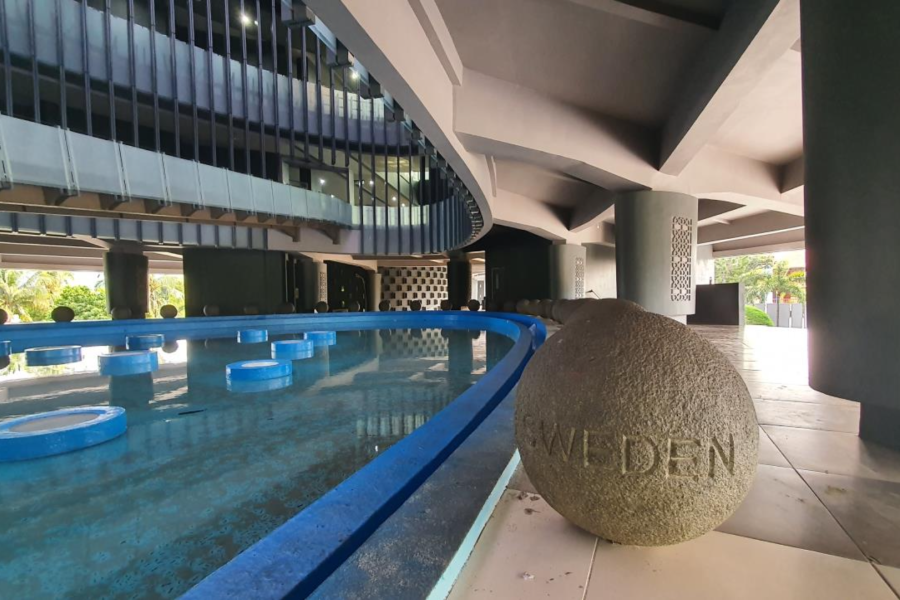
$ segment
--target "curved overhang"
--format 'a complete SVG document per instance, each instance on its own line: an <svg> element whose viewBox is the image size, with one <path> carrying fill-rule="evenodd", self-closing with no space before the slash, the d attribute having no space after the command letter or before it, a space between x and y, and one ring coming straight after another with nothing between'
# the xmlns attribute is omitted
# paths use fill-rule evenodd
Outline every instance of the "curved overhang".
<svg viewBox="0 0 900 600"><path fill-rule="evenodd" d="M306 4L327 24L329 28L405 109L471 192L481 212L484 225L471 241L477 240L489 230L493 222L489 201L491 180L488 162L485 156L468 151L454 131L454 101L456 86L450 74L456 72L447 53L436 53L437 41L430 40L411 2L372 2L368 0L306 0Z"/></svg>

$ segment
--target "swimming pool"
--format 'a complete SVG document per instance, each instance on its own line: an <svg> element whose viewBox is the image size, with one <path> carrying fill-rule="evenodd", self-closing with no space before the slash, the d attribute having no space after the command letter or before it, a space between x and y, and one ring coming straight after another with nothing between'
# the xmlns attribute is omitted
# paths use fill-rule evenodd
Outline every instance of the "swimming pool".
<svg viewBox="0 0 900 600"><path fill-rule="evenodd" d="M86 340L82 362L50 367L23 367L18 354L0 376L0 418L83 405L116 405L128 410L128 434L86 450L30 461L0 464L0 597L92 597L177 596L290 519L424 424L482 377L514 347L514 336L478 328L475 322L445 322L443 327L408 328L408 319L376 320L382 328L338 331L335 343L319 345L311 357L293 361L294 371L287 386L263 391L229 388L224 366L235 361L269 359L271 342L296 338L310 326L302 319L255 320L267 326L269 341L239 345L234 331L241 324L205 320L189 335L167 334L156 373L114 377L102 377L95 366L101 343L122 343L122 325L108 325L103 332L76 326L53 330L52 342L71 342L73 336ZM343 330L354 324L331 318Z"/></svg>

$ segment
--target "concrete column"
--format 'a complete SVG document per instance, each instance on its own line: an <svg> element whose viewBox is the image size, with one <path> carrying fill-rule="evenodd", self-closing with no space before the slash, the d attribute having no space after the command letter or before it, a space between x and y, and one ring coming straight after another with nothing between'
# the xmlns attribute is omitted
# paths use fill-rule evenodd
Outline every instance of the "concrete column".
<svg viewBox="0 0 900 600"><path fill-rule="evenodd" d="M696 259L698 202L697 198L685 194L669 192L642 191L620 194L615 200L616 230L616 265L618 297L636 302L649 311L683 320L695 311L695 263Z"/></svg>
<svg viewBox="0 0 900 600"><path fill-rule="evenodd" d="M144 319L149 309L149 262L147 257L138 252L122 251L114 249L104 254L104 275L107 299L107 307L110 312L115 308L128 308L131 313L130 318Z"/></svg>
<svg viewBox="0 0 900 600"><path fill-rule="evenodd" d="M896 309L900 290L900 271L896 259L900 251L900 88L896 65L900 64L900 41L895 28L900 19L900 3L895 0L868 0L864 2L828 2L801 0L805 190L810 386L825 393L861 402L860 436L900 448L900 369L896 368L900 350L900 312Z"/></svg>
<svg viewBox="0 0 900 600"><path fill-rule="evenodd" d="M553 244L549 249L550 299L574 299L583 298L585 294L585 274L587 250L584 246L573 244Z"/></svg>
<svg viewBox="0 0 900 600"><path fill-rule="evenodd" d="M367 297L368 301L367 306L367 311L374 312L378 311L378 306L382 298L382 275L376 271L369 271L367 281Z"/></svg>
<svg viewBox="0 0 900 600"><path fill-rule="evenodd" d="M451 257L447 265L447 280L448 297L454 310L459 310L466 305L471 298L471 284L472 274L470 261L464 256Z"/></svg>

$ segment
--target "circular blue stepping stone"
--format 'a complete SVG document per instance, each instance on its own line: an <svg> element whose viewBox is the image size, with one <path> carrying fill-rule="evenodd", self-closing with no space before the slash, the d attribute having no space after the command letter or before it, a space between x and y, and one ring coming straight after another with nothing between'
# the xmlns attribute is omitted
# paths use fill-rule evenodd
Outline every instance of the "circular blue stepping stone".
<svg viewBox="0 0 900 600"><path fill-rule="evenodd" d="M229 391L238 393L263 392L287 388L292 384L292 376L287 376L270 379L258 380L242 380L226 379L226 386Z"/></svg>
<svg viewBox="0 0 900 600"><path fill-rule="evenodd" d="M265 342L268 338L267 330L257 329L245 330L238 331L237 338L238 343L254 343Z"/></svg>
<svg viewBox="0 0 900 600"><path fill-rule="evenodd" d="M294 360L308 358L314 355L314 344L312 340L305 339L301 340L289 340L272 342L271 346L272 358Z"/></svg>
<svg viewBox="0 0 900 600"><path fill-rule="evenodd" d="M310 340L314 343L315 346L323 346L328 345L328 346L336 344L336 331L313 331L304 333L305 339Z"/></svg>
<svg viewBox="0 0 900 600"><path fill-rule="evenodd" d="M152 351L145 350L141 351L130 351L107 354L100 355L98 359L100 375L115 376L128 375L152 372L158 370L158 358L156 353Z"/></svg>
<svg viewBox="0 0 900 600"><path fill-rule="evenodd" d="M78 362L82 360L82 346L67 346L33 348L25 350L27 366L43 366L65 364Z"/></svg>
<svg viewBox="0 0 900 600"><path fill-rule="evenodd" d="M126 346L128 350L146 350L163 346L165 342L165 338L163 334L150 334L146 335L131 335L126 337Z"/></svg>
<svg viewBox="0 0 900 600"><path fill-rule="evenodd" d="M289 360L277 359L259 359L257 360L249 360L232 363L226 366L226 375L229 380L234 381L256 381L279 378L292 375L292 364Z"/></svg>
<svg viewBox="0 0 900 600"><path fill-rule="evenodd" d="M0 423L0 462L5 462L30 459L55 455L85 448L106 442L123 434L127 430L126 411L120 407L80 407L42 413L21 417Z"/></svg>

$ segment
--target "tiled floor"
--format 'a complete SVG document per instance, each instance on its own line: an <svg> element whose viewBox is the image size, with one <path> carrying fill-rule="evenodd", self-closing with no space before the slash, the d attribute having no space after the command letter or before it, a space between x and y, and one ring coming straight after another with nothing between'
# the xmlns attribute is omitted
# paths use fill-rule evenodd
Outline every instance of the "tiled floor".
<svg viewBox="0 0 900 600"><path fill-rule="evenodd" d="M694 328L724 352L741 372L754 399L761 428L758 472L754 485L739 510L716 531L686 543L664 548L638 548L606 543L569 524L539 497L523 470L516 472L486 527L449 598L456 600L472 598L582 600L706 599L829 600L897 600L900 596L900 453L860 440L856 434L859 415L858 404L816 392L807 386L807 341L804 330L763 328L698 327Z"/></svg>

